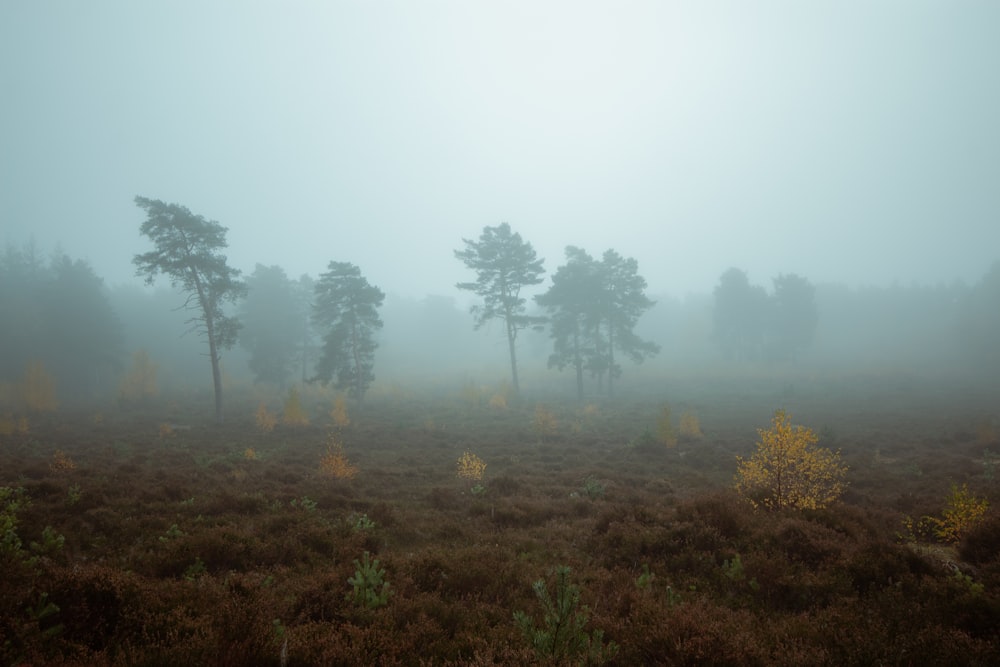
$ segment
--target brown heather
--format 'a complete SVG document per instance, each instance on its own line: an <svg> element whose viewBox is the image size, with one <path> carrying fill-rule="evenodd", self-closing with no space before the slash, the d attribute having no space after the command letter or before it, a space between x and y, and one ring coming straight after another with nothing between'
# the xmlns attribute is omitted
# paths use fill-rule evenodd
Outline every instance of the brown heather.
<svg viewBox="0 0 1000 667"><path fill-rule="evenodd" d="M458 395L372 395L353 406L350 430L324 439L318 427L304 426L261 438L253 415L257 399L230 397L230 421L216 425L209 410L179 397L176 404L102 406L103 423L63 411L33 419L31 431L0 433L0 664L128 665L132 664L299 665L530 665L539 661L512 617L520 609L544 623L533 584L541 580L552 592L558 566L568 566L588 616L583 631L620 647L608 665L847 665L902 664L994 665L1000 650L1000 520L995 510L996 482L983 471L984 446L973 426L992 409L989 396L944 400L945 386L893 385L893 413L870 410L873 400L886 400L886 382L860 378L816 383L794 399L795 416L820 428L820 446L839 448L849 484L839 498L822 506L753 511L733 486L738 456L749 461L756 448L754 433L774 410L771 393L704 380L671 383L670 395L694 403L711 429L698 441L679 435L675 448L664 447L650 431L667 397L661 395L602 402L599 410L547 398L546 408L560 423L582 425L538 441L534 403L512 400L503 411ZM355 561L366 551L379 560L394 593L383 608L365 609L349 600ZM474 493L456 479L456 461L465 451L490 462L486 492ZM899 536L904 516L954 519L958 533ZM157 438L159 423L191 424L175 437ZM53 464L56 449L77 467L69 472ZM352 464L339 436L349 437ZM585 492L598 479L604 493ZM636 446L645 433L654 446Z"/></svg>

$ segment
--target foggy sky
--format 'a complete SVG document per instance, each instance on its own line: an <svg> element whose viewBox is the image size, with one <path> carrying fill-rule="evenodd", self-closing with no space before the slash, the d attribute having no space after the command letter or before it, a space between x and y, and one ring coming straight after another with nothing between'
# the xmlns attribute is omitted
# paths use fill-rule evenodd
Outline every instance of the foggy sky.
<svg viewBox="0 0 1000 667"><path fill-rule="evenodd" d="M110 285L136 281L131 257L150 248L137 231L144 217L132 201L136 194L179 204L229 227L230 263L249 273L256 262L282 265L291 277L322 272L330 260L356 262L372 284L401 295L455 294L454 283L473 277L451 254L485 226L507 221L535 246L551 274L562 261L565 244L581 245L595 255L610 247L636 259L652 293L710 292L728 266L746 269L753 283L768 285L777 272L797 272L816 282L874 285L976 281L1000 255L1000 2L459 2L27 2L0 2L0 242L20 244L28 240L86 259Z"/></svg>

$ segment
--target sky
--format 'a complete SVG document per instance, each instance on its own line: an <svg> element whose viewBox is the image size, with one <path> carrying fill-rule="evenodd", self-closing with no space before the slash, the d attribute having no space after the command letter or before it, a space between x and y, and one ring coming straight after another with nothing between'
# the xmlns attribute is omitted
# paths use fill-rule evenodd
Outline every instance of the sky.
<svg viewBox="0 0 1000 667"><path fill-rule="evenodd" d="M111 287L139 281L130 259L151 246L138 232L144 217L133 201L136 195L176 203L228 227L229 263L249 273L256 263L282 265L291 277L320 274L331 260L356 263L370 282L398 296L459 295L454 284L474 277L452 254L488 226L508 222L538 253L550 273L564 262L564 246L577 245L597 256L609 247L637 260L651 294L709 294L723 272L734 265L766 288L779 273L798 273L816 283L865 285L975 283L1000 254L1000 3L916 0L635 2L435 0L290 2L6 0L0 4L0 242L19 245L28 241L87 260Z"/></svg>

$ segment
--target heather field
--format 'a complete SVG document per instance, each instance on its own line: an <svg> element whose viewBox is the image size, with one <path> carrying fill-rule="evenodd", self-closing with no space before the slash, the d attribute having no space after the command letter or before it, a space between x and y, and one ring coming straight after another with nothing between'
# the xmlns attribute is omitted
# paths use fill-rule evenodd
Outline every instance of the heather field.
<svg viewBox="0 0 1000 667"><path fill-rule="evenodd" d="M5 416L0 424L0 485L3 489L0 600L0 656L4 664L153 665L489 665L547 664L674 665L987 665L1000 663L1000 518L992 506L976 522L961 523L955 497L995 502L999 485L998 388L889 372L831 378L799 376L692 377L632 386L618 398L579 402L530 395L518 400L502 386L465 385L433 391L376 386L361 405L307 387L292 406L287 395L231 390L224 424L214 423L210 401L178 396L87 411ZM839 501L822 510L756 511L733 490L738 456L749 457L777 408L816 432L821 446L841 453L849 484ZM669 406L675 443L664 442L663 406ZM939 530L950 520L959 530L949 537Z"/></svg>

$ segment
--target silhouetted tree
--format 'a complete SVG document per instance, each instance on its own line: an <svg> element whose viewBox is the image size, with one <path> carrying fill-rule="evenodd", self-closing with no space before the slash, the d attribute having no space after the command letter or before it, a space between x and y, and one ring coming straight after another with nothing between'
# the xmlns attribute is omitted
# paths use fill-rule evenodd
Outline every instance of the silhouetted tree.
<svg viewBox="0 0 1000 667"><path fill-rule="evenodd" d="M478 241L463 239L466 249L454 251L455 256L478 274L476 282L457 283L457 288L471 291L483 298L483 303L471 309L477 329L491 319L501 319L504 323L509 352L514 393L519 393L516 348L516 340L519 331L527 327L542 323L542 318L525 315L525 298L521 296L521 288L542 283L543 259L538 259L532 245L524 241L518 233L513 233L507 222L496 226L485 227Z"/></svg>
<svg viewBox="0 0 1000 667"><path fill-rule="evenodd" d="M236 318L225 315L223 308L225 302L234 302L246 294L246 285L239 280L240 271L228 266L226 256L219 252L227 247L226 236L227 229L218 223L193 214L186 207L136 196L135 203L148 214L139 231L153 242L155 250L134 256L133 261L137 268L137 275L144 276L147 284L152 284L160 273L168 276L172 286L179 287L188 296L183 306L194 313L189 321L190 329L204 336L208 345L215 397L215 414L218 421L223 419L222 381L220 362L222 350L230 348L237 340L240 323Z"/></svg>
<svg viewBox="0 0 1000 667"><path fill-rule="evenodd" d="M40 308L42 293L45 283L52 278L32 242L19 249L9 244L0 263L0 377L11 383L23 374L25 362L33 358L39 358L41 336L43 329Z"/></svg>
<svg viewBox="0 0 1000 667"><path fill-rule="evenodd" d="M590 359L597 355L595 336L597 322L596 301L595 296L601 292L601 274L599 265L590 255L580 248L569 246L565 250L567 263L559 267L552 277L552 284L546 292L535 297L536 303L546 309L549 317L550 335L553 341L553 351L548 360L548 367L561 370L570 365L575 371L578 399L584 397L584 372Z"/></svg>
<svg viewBox="0 0 1000 667"><path fill-rule="evenodd" d="M22 375L29 361L40 362L55 379L63 396L86 396L111 389L113 376L120 366L123 342L122 326L110 304L103 282L86 262L57 253L45 265L32 243L21 249L9 246L0 258L0 379L13 381Z"/></svg>
<svg viewBox="0 0 1000 667"><path fill-rule="evenodd" d="M315 290L315 281L307 274L303 274L293 284L293 295L299 314L297 329L297 338L296 349L302 382L305 383L310 378L310 369L318 350L311 318L312 301Z"/></svg>
<svg viewBox="0 0 1000 667"><path fill-rule="evenodd" d="M643 293L648 283L638 273L638 262L632 258L624 258L614 250L608 249L604 254L599 266L600 288L596 295L597 335L597 357L594 367L608 374L608 395L613 395L613 379L621 376L621 369L615 359L615 350L620 351L638 364L659 352L659 345L643 340L634 333L634 328L642 314L656 304Z"/></svg>
<svg viewBox="0 0 1000 667"><path fill-rule="evenodd" d="M552 285L546 293L535 298L536 302L548 310L553 349L548 366L562 369L568 365L575 368L578 398L583 396L583 373L585 369L598 378L598 388L603 391L604 377L608 378L608 394L613 394L613 378L621 376L621 368L614 357L617 350L638 363L659 351L659 346L635 336L634 328L640 316L655 304L643 294L647 283L638 273L637 260L624 258L614 250L607 250L599 263L582 249L571 246L566 248L567 263L559 268L552 278Z"/></svg>
<svg viewBox="0 0 1000 667"><path fill-rule="evenodd" d="M43 335L41 339L46 351L43 357L62 388L75 395L85 395L100 390L109 391L112 387L112 378L121 367L124 339L122 326L110 304L103 281L84 260L72 260L65 255L52 259L51 280L46 283L40 305Z"/></svg>
<svg viewBox="0 0 1000 667"><path fill-rule="evenodd" d="M302 335L298 324L308 318L308 305L299 298L297 284L289 279L282 267L257 264L253 272L247 279L248 294L242 305L240 316L242 327L240 333L240 344L250 352L248 364L257 382L269 382L283 387L299 362L299 347Z"/></svg>
<svg viewBox="0 0 1000 667"><path fill-rule="evenodd" d="M815 299L815 287L806 279L795 274L780 274L774 281L774 290L769 311L769 345L772 356L776 358L795 358L799 352L813 341L817 327L818 317Z"/></svg>
<svg viewBox="0 0 1000 667"><path fill-rule="evenodd" d="M994 263L989 270L961 301L961 308L958 320L958 336L965 354L976 366L989 372L1000 370L1000 261Z"/></svg>
<svg viewBox="0 0 1000 667"><path fill-rule="evenodd" d="M315 286L315 300L313 308L313 322L325 332L315 379L327 385L336 377L336 388L347 389L350 395L361 400L373 380L374 353L377 348L375 333L383 326L378 311L386 295L378 288L369 284L356 265L344 262L330 262L326 273L321 274Z"/></svg>
<svg viewBox="0 0 1000 667"><path fill-rule="evenodd" d="M735 268L731 268L722 274L719 285L714 289L714 338L727 358L746 360L757 358L763 343L764 331L767 318L768 300L766 292L762 287L750 285L747 275L744 271Z"/></svg>

